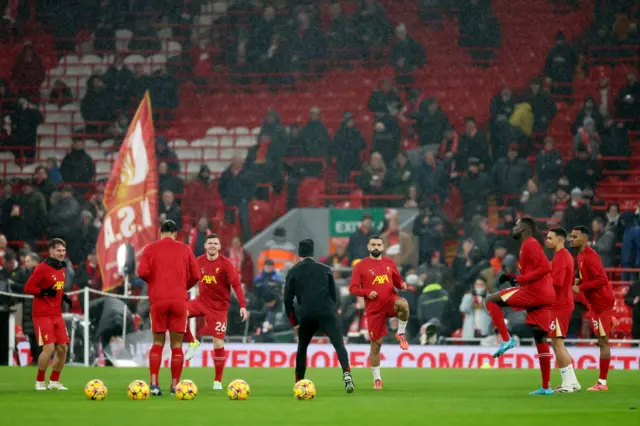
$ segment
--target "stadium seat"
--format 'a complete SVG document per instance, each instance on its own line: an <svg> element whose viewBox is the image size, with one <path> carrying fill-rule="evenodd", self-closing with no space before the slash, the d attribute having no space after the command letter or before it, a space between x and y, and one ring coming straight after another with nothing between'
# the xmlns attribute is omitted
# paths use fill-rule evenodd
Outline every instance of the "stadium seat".
<svg viewBox="0 0 640 426"><path fill-rule="evenodd" d="M249 205L250 217L250 224L252 233L256 234L263 230L269 226L271 222L271 209L269 204L267 201L259 200L252 200Z"/></svg>
<svg viewBox="0 0 640 426"><path fill-rule="evenodd" d="M325 184L323 179L317 178L303 178L298 189L298 207L324 207L325 201L323 197L325 190Z"/></svg>
<svg viewBox="0 0 640 426"><path fill-rule="evenodd" d="M116 45L116 51L123 52L128 51L128 45L133 35L133 32L127 29L118 29L115 31Z"/></svg>

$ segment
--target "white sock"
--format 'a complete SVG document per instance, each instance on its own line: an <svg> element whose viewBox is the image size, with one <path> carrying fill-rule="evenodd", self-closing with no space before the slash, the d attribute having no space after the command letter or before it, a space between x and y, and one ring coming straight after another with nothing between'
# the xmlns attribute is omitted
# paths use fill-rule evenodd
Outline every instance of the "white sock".
<svg viewBox="0 0 640 426"><path fill-rule="evenodd" d="M607 380L603 379L598 379L598 383L605 386L607 385Z"/></svg>
<svg viewBox="0 0 640 426"><path fill-rule="evenodd" d="M373 376L374 381L377 380L381 380L380 366L377 367L371 367L371 369Z"/></svg>
<svg viewBox="0 0 640 426"><path fill-rule="evenodd" d="M405 334L406 329L408 321L406 321L398 320L398 334Z"/></svg>
<svg viewBox="0 0 640 426"><path fill-rule="evenodd" d="M570 367L566 367L564 368L560 368L560 371L562 379L562 386L566 386L571 384L572 382L571 380Z"/></svg>
<svg viewBox="0 0 640 426"><path fill-rule="evenodd" d="M569 383L573 384L577 384L579 383L577 377L576 377L574 369L572 365L571 365L567 367L569 371Z"/></svg>

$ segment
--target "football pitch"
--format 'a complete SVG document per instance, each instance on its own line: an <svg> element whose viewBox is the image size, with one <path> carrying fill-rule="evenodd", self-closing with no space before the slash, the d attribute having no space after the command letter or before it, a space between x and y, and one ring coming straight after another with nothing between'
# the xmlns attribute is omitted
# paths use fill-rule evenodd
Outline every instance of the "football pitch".
<svg viewBox="0 0 640 426"><path fill-rule="evenodd" d="M391 424L414 425L465 425L490 426L507 424L540 426L545 425L640 425L640 371L612 371L609 378L610 392L591 392L533 397L527 394L539 386L539 372L534 370L383 369L384 391L373 391L369 369L354 369L353 374L357 387L355 394L344 394L340 371L335 369L310 369L306 375L317 387L317 399L310 401L298 401L291 396L294 376L292 369L225 369L225 384L236 378L247 380L251 387L251 397L245 401L227 400L226 391L212 391L213 368L185 368L183 378L192 380L198 385L199 394L195 401L180 401L168 395L169 369L163 368L160 377L165 396L142 401L130 401L126 394L127 385L134 379L148 380L148 370L139 368L66 368L60 380L71 390L39 392L34 391L35 368L0 368L0 425L24 426L49 424L126 426L135 425L183 425L187 426L240 424L247 425L386 425ZM85 383L94 377L103 380L108 388L108 397L103 401L86 400L83 391ZM596 370L581 370L576 373L584 388L591 386L597 377ZM554 369L552 377L554 385L559 382L559 374Z"/></svg>

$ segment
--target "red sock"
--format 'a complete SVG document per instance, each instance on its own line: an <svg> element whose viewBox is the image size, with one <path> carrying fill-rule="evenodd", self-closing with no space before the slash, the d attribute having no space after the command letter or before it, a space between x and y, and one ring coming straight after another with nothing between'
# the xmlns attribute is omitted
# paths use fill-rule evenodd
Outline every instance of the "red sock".
<svg viewBox="0 0 640 426"><path fill-rule="evenodd" d="M189 326L188 328L188 325L184 335L183 341L186 343L191 343L195 341L195 338L192 333Z"/></svg>
<svg viewBox="0 0 640 426"><path fill-rule="evenodd" d="M214 358L215 376L214 380L218 382L222 382L223 371L224 371L226 355L224 347L220 348L214 349Z"/></svg>
<svg viewBox="0 0 640 426"><path fill-rule="evenodd" d="M43 382L45 379L46 370L42 370L38 369L37 372L37 376L36 380L39 382Z"/></svg>
<svg viewBox="0 0 640 426"><path fill-rule="evenodd" d="M50 381L59 381L60 376L61 372L59 371L54 371L52 370L50 377Z"/></svg>
<svg viewBox="0 0 640 426"><path fill-rule="evenodd" d="M150 380L151 386L158 386L158 376L162 361L163 346L153 344L151 348L149 354L149 358Z"/></svg>
<svg viewBox="0 0 640 426"><path fill-rule="evenodd" d="M507 341L511 338L507 328L502 310L500 306L494 302L490 302L486 304L487 310L491 316L493 324L498 330L500 334L503 341Z"/></svg>
<svg viewBox="0 0 640 426"><path fill-rule="evenodd" d="M184 360L184 356L181 348L173 348L172 351L171 364L171 368L172 384L171 388L174 389L179 381L180 381L180 377L182 372Z"/></svg>
<svg viewBox="0 0 640 426"><path fill-rule="evenodd" d="M536 346L538 354L542 379L542 387L545 389L549 389L550 384L551 368L551 354L550 349L548 343L537 343Z"/></svg>
<svg viewBox="0 0 640 426"><path fill-rule="evenodd" d="M600 370L599 379L602 380L607 380L608 372L610 363L610 359L606 359L600 358L600 363L599 361L600 366Z"/></svg>

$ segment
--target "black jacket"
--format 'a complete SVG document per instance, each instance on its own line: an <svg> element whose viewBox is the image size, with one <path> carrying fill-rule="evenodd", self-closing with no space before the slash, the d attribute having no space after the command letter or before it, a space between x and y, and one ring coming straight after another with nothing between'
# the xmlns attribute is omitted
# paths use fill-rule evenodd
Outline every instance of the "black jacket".
<svg viewBox="0 0 640 426"><path fill-rule="evenodd" d="M329 267L312 259L308 258L296 264L287 274L284 295L284 301L287 317L293 326L298 325L301 318L311 318L329 315L337 315L336 303L337 303L336 287L332 272ZM296 317L294 302L294 298L300 306Z"/></svg>
<svg viewBox="0 0 640 426"><path fill-rule="evenodd" d="M61 165L61 173L65 183L88 183L92 182L95 176L95 166L91 157L83 150L71 150L64 158Z"/></svg>

